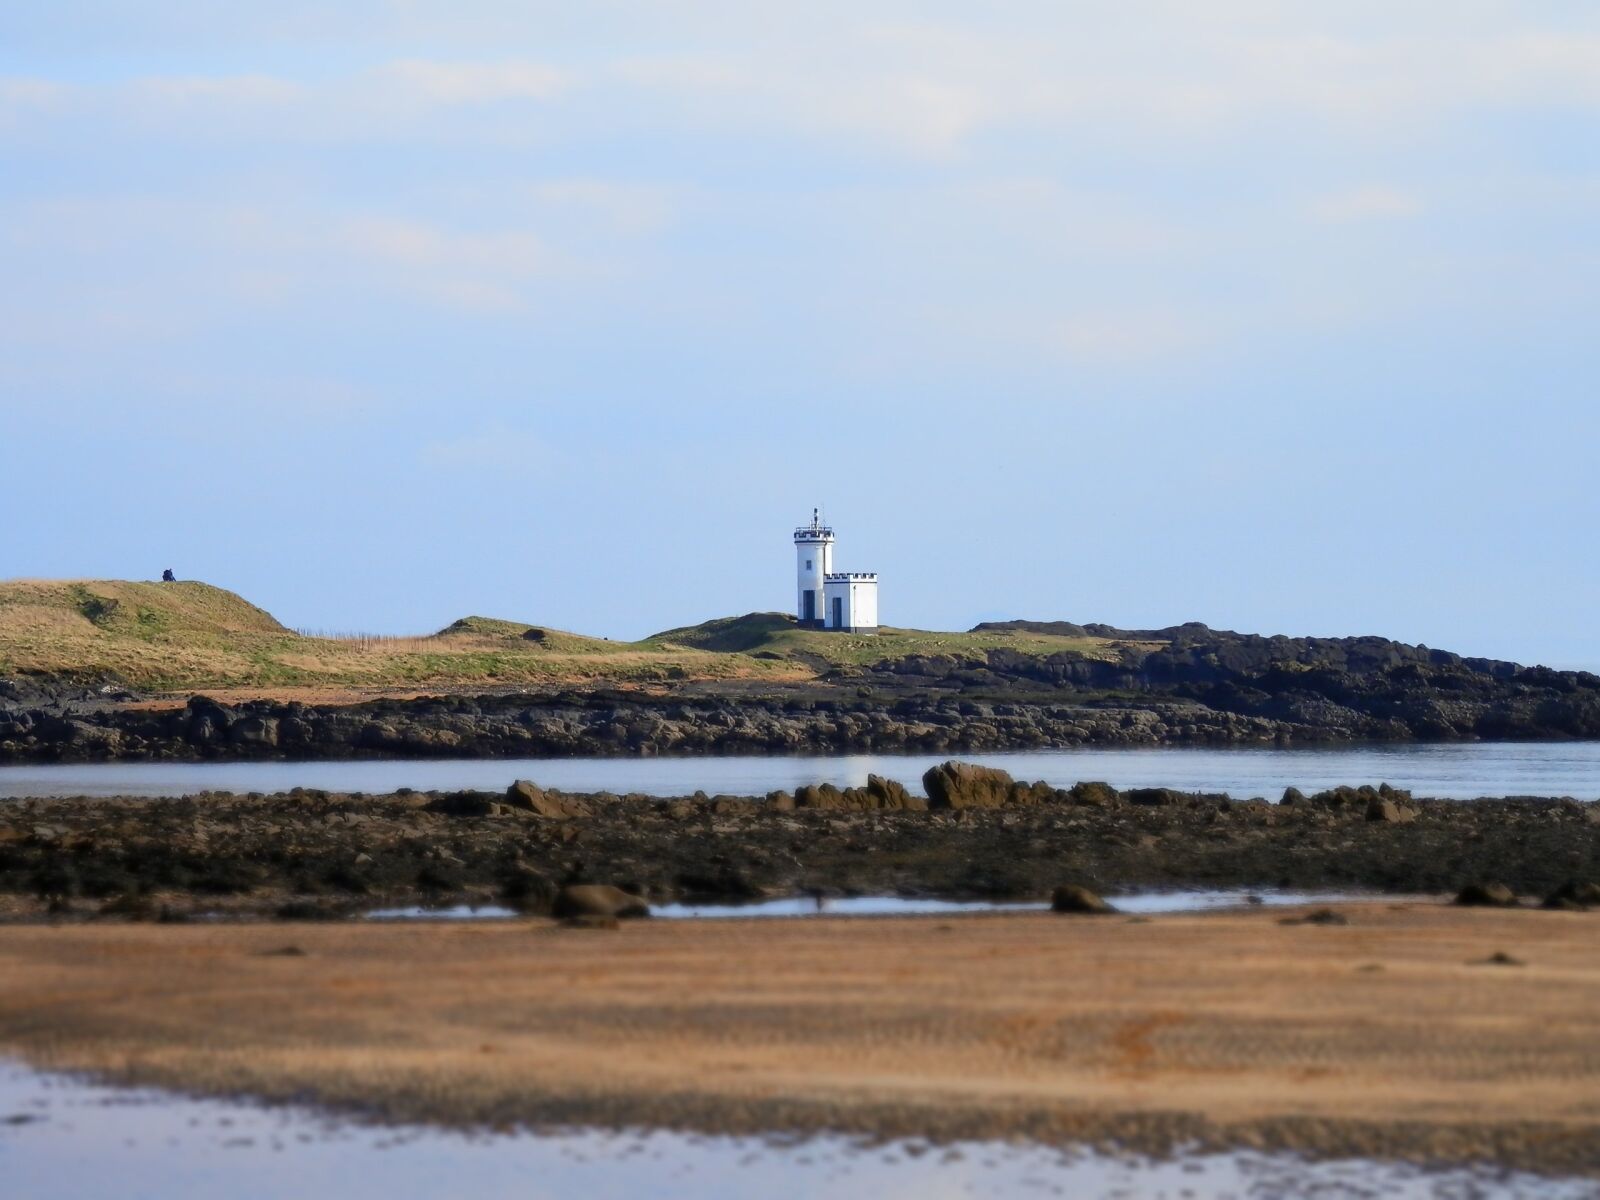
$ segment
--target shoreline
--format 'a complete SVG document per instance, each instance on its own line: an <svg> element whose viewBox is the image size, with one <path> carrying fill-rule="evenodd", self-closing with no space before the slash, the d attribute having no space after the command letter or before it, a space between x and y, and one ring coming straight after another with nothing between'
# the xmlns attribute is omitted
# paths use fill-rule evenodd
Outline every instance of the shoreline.
<svg viewBox="0 0 1600 1200"><path fill-rule="evenodd" d="M714 1133L841 1133L941 1141L1014 1137L1054 1145L1113 1145L1161 1156L1180 1148L1290 1150L1312 1155L1471 1163L1600 1176L1600 1015L1589 1001L1600 978L1591 916L1372 903L1341 904L1348 926L1285 925L1289 910L1173 916L1140 921L1041 914L632 923L615 932L571 931L542 920L486 928L410 925L0 928L0 958L10 985L0 996L0 1043L36 1066L205 1095L303 1101L384 1120L475 1127L542 1125L646 1126ZM1497 950L1526 965L1492 965Z"/></svg>
<svg viewBox="0 0 1600 1200"><path fill-rule="evenodd" d="M743 754L962 753L1081 747L1196 746L1292 746L1600 740L1600 677L1422 655L1403 667L1401 649L1391 645L1375 657L1334 642L1320 648L1329 661L1278 660L1292 644L1221 635L1223 644L1197 643L1135 667L991 650L981 657L915 656L864 666L830 665L808 679L693 679L463 687L396 680L390 696L262 690L253 698L237 689L175 697L59 682L0 679L0 763L473 757L684 756Z"/></svg>

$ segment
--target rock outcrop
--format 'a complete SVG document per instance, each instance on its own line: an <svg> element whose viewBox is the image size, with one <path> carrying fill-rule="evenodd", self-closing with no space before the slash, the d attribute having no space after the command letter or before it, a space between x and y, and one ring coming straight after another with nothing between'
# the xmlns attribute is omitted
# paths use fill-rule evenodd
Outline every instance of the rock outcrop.
<svg viewBox="0 0 1600 1200"><path fill-rule="evenodd" d="M591 884L570 884L561 888L555 897L551 912L556 918L609 918L614 919L644 917L650 915L649 903L644 899L611 885Z"/></svg>
<svg viewBox="0 0 1600 1200"><path fill-rule="evenodd" d="M1051 910L1056 913L1094 915L1109 915L1117 911L1114 907L1088 888L1074 884L1058 885L1053 891L1051 898Z"/></svg>
<svg viewBox="0 0 1600 1200"><path fill-rule="evenodd" d="M952 761L929 769L923 776L923 784L926 791L929 810L950 810L996 808L1004 806L1011 797L1015 784L1011 776L1003 770Z"/></svg>
<svg viewBox="0 0 1600 1200"><path fill-rule="evenodd" d="M1405 823L1367 821L1365 804L1288 805L1179 793L1175 804L1137 805L1102 785L1061 789L1013 783L999 807L917 809L917 798L884 781L882 788L817 789L846 807L779 807L758 796L565 796L544 788L574 815L551 819L511 805L503 792L415 792L360 796L305 788L269 796L209 793L173 798L14 799L0 806L0 916L162 920L202 912L338 916L367 907L500 903L534 915L664 901L743 902L767 896L860 894L1007 900L1045 899L1064 879L1102 889L1291 888L1447 894L1471 880L1503 880L1501 888L1467 890L1467 899L1505 904L1514 891L1586 907L1594 895L1600 872L1600 842L1587 805L1564 799L1410 800L1417 817ZM599 888L603 904L578 904L573 888Z"/></svg>
<svg viewBox="0 0 1600 1200"><path fill-rule="evenodd" d="M1480 907L1517 907L1520 899L1508 885L1499 882L1469 884L1461 889L1454 901L1457 906Z"/></svg>

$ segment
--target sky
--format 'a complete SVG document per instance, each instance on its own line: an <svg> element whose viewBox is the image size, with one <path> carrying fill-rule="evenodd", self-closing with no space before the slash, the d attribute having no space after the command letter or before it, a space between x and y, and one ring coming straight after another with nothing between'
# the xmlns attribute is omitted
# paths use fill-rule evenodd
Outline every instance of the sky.
<svg viewBox="0 0 1600 1200"><path fill-rule="evenodd" d="M1191 620L1261 634L1382 636L1519 661L1600 668L1600 485L1600 6L1544 0L1008 2L540 2L55 0L0 10L0 577L157 578L163 568L237 590L297 628L417 634L478 613L627 639L720 615L794 605L792 530L818 504L839 533L837 568L880 571L885 623L942 630L1010 616L1153 627Z"/></svg>

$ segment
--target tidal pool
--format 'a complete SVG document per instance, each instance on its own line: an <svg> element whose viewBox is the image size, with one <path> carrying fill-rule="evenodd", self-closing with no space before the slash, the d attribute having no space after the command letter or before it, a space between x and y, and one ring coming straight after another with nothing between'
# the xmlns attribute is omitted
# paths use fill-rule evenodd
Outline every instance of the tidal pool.
<svg viewBox="0 0 1600 1200"><path fill-rule="evenodd" d="M19 1200L305 1200L391 1200L395 1197L470 1197L474 1200L638 1200L685 1197L701 1200L885 1200L980 1196L1108 1197L1117 1200L1370 1200L1474 1200L1492 1197L1569 1200L1596 1196L1595 1182L1480 1169L1437 1170L1352 1160L1311 1163L1291 1155L1252 1153L1192 1155L1165 1161L1004 1143L865 1142L839 1137L760 1139L643 1131L563 1130L468 1134L415 1126L379 1127L339 1120L307 1109L188 1098L150 1090L122 1090L0 1062L0 1189Z"/></svg>

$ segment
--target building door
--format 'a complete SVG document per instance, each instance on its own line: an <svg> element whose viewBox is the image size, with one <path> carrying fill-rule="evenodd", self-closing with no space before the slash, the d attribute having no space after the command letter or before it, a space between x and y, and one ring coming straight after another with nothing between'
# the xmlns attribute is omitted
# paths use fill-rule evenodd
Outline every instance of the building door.
<svg viewBox="0 0 1600 1200"><path fill-rule="evenodd" d="M842 597L835 597L833 600L833 627L840 629L844 629L843 610L843 601Z"/></svg>
<svg viewBox="0 0 1600 1200"><path fill-rule="evenodd" d="M815 611L816 607L816 592L808 589L803 594L803 620L813 623L816 619Z"/></svg>

